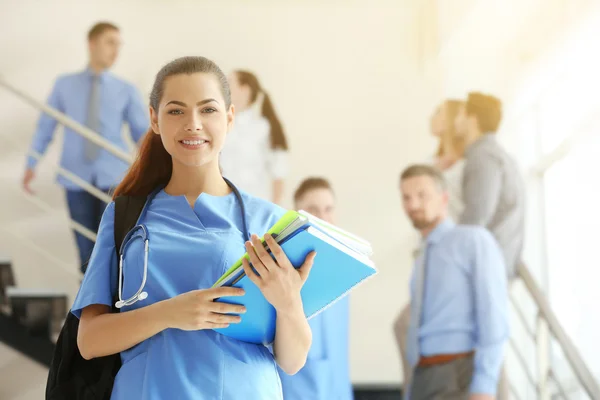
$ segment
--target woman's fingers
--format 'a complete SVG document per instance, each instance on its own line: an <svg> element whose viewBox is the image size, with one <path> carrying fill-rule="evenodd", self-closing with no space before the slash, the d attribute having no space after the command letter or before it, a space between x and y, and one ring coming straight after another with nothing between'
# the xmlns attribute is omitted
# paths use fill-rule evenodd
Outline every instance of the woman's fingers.
<svg viewBox="0 0 600 400"><path fill-rule="evenodd" d="M209 300L213 300L221 297L238 296L243 296L246 292L241 288L226 286L220 286L222 287L213 288L205 290L200 291L202 294L207 296L206 299Z"/></svg>
<svg viewBox="0 0 600 400"><path fill-rule="evenodd" d="M275 258L276 263L279 267L286 268L293 268L293 267L282 248L280 246L270 234L265 234L265 240L268 245L271 252Z"/></svg>
<svg viewBox="0 0 600 400"><path fill-rule="evenodd" d="M255 248L250 242L246 242L245 246L251 263L256 270L259 276L266 276L268 270L256 253Z"/></svg>
<svg viewBox="0 0 600 400"><path fill-rule="evenodd" d="M269 270L273 268L277 267L277 265L269 253L268 253L260 239L257 235L251 235L251 241L257 255L265 267L265 268Z"/></svg>
<svg viewBox="0 0 600 400"><path fill-rule="evenodd" d="M220 323L206 322L208 328L211 329L223 329L229 327L230 324L228 323Z"/></svg>
<svg viewBox="0 0 600 400"><path fill-rule="evenodd" d="M242 305L232 304L221 302L213 302L209 305L208 309L210 312L224 314L242 314L246 312L246 307Z"/></svg>
<svg viewBox="0 0 600 400"><path fill-rule="evenodd" d="M260 287L261 283L261 277L257 275L250 265L249 261L245 258L243 258L242 263L244 271L246 275L257 287Z"/></svg>
<svg viewBox="0 0 600 400"><path fill-rule="evenodd" d="M303 264L298 270L302 280L302 282L306 282L311 270L316 256L316 252L312 251L305 259L304 263Z"/></svg>
<svg viewBox="0 0 600 400"><path fill-rule="evenodd" d="M206 322L219 324L223 324L238 323L241 321L241 317L238 315L233 315L217 313L209 313L207 316Z"/></svg>

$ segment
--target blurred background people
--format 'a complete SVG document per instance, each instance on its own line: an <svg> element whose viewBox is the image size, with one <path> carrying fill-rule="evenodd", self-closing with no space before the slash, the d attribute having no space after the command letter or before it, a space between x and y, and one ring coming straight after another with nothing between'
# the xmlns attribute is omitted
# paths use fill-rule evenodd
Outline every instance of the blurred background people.
<svg viewBox="0 0 600 400"><path fill-rule="evenodd" d="M457 134L454 122L462 104L462 101L450 99L442 103L435 111L431 119L431 133L438 138L439 142L437 151L431 163L442 172L446 181L449 195L449 216L456 221L463 211L462 190L462 180L464 165L464 155L465 149L464 142L464 138Z"/></svg>
<svg viewBox="0 0 600 400"><path fill-rule="evenodd" d="M476 92L471 92L459 112L455 120L456 132L463 140L466 147L464 173L462 181L462 189L464 209L459 220L461 224L482 226L489 230L498 242L503 253L508 281L510 282L517 277L519 264L524 243L525 229L525 184L515 160L498 142L495 135L502 119L502 102L496 97ZM497 396L498 400L507 400L510 392L506 371L502 370L501 378Z"/></svg>
<svg viewBox="0 0 600 400"><path fill-rule="evenodd" d="M496 97L476 92L470 92L465 104L461 106L455 121L457 134L463 138L466 147L464 172L462 188L464 209L459 220L461 224L480 225L490 230L502 248L506 264L508 278L511 279L517 275L517 266L520 261L525 232L524 224L525 216L525 185L516 161L498 142L495 135L502 118L502 102Z"/></svg>
<svg viewBox="0 0 600 400"><path fill-rule="evenodd" d="M443 175L434 167L426 165L413 165L405 169L401 175L400 185L403 207L409 219L422 238L419 254L415 261L410 287L411 301L410 325L407 340L407 359L413 370L412 380L406 391L410 400L460 399L479 400L494 400L504 356L504 349L509 337L508 296L504 260L498 244L490 233L483 227L458 225L448 218L448 194Z"/></svg>
<svg viewBox="0 0 600 400"><path fill-rule="evenodd" d="M305 366L297 373L292 376L280 372L285 400L351 400L353 396L349 367L349 298L346 296L316 316L309 320L312 332L312 343ZM298 187L294 196L294 202L296 210L303 210L330 223L335 224L335 213L336 201L332 187L326 179L319 177L311 177L304 180Z"/></svg>
<svg viewBox="0 0 600 400"><path fill-rule="evenodd" d="M462 190L462 179L464 164L464 139L457 135L454 122L462 105L462 101L450 99L445 101L436 108L431 118L430 123L431 132L439 141L436 153L428 162L439 169L444 177L448 193L448 215L452 220L457 221L463 211ZM403 381L405 388L410 384L412 369L406 358L406 340L408 332L410 316L410 305L407 303L395 320L393 329L397 345L400 351L403 374Z"/></svg>
<svg viewBox="0 0 600 400"><path fill-rule="evenodd" d="M242 189L252 194L269 200L277 204L281 204L284 193L284 180L288 172L288 143L282 126L269 96L261 86L256 76L248 71L236 70L229 77L232 101L235 107L236 115L234 125L228 136L226 144L222 152L221 163L223 174Z"/></svg>
<svg viewBox="0 0 600 400"><path fill-rule="evenodd" d="M127 145L122 135L122 124L128 123L133 140L138 142L149 127L147 108L134 86L108 72L115 62L119 53L121 42L121 35L117 26L108 22L98 22L88 32L89 61L86 68L80 72L59 76L46 103L50 106L89 128L123 150L127 150ZM61 160L59 165L107 194L121 179L128 166L125 162L65 126ZM106 204L65 177L60 175L57 182L65 188L67 202L71 218L96 234ZM54 137L57 121L49 115L41 114L31 146L32 151L43 154ZM79 254L80 265L84 273L84 263L90 256L94 242L74 230ZM31 184L35 176L36 158L29 155L22 185L27 192L32 193Z"/></svg>

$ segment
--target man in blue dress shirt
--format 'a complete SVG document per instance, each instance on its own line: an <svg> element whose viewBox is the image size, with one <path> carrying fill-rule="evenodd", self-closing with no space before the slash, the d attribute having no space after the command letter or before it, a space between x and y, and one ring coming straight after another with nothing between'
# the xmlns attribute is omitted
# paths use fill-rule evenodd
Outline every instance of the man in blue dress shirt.
<svg viewBox="0 0 600 400"><path fill-rule="evenodd" d="M447 217L448 196L443 176L435 168L425 165L413 165L403 171L400 183L404 210L414 226L422 236L422 247L416 260L410 286L411 298L411 317L407 343L407 357L413 369L414 377L409 391L411 400L447 400L451 399L494 400L504 356L504 348L509 336L507 278L503 255L495 239L484 227L457 225Z"/></svg>
<svg viewBox="0 0 600 400"><path fill-rule="evenodd" d="M85 70L77 73L60 76L56 81L47 102L52 107L65 114L74 120L85 125L122 149L127 150L127 146L122 135L122 125L127 122L133 140L138 142L150 126L146 108L138 91L129 83L109 73L108 69L113 65L118 55L120 44L120 30L112 23L102 22L93 26L88 34L89 64ZM65 128L63 148L60 165L102 191L107 192L120 181L128 166L125 162L80 136L69 128ZM58 182L66 189L66 196L71 218L92 231L96 232L106 204L89 193L65 177L58 175ZM31 148L35 152L43 155L53 138L57 121L48 115L42 114L39 120ZM89 258L93 247L93 242L75 231L81 266ZM30 185L35 176L36 158L29 156L23 182L24 189L32 194Z"/></svg>

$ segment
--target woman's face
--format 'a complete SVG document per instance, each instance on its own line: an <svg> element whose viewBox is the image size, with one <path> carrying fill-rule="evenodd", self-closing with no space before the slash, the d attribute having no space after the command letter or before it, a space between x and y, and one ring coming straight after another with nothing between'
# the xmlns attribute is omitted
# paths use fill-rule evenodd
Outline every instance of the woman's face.
<svg viewBox="0 0 600 400"><path fill-rule="evenodd" d="M157 110L150 108L152 127L155 133L160 135L163 145L172 158L174 164L178 163L188 166L200 166L214 162L218 162L218 155L223 147L226 135L233 122L234 110L233 106L227 107L221 91L220 83L214 75L205 73L176 75L166 78L163 84L163 95Z"/></svg>
<svg viewBox="0 0 600 400"><path fill-rule="evenodd" d="M238 111L242 111L250 107L251 103L251 91L249 85L241 85L238 78L236 73L234 71L228 78L230 85L232 103Z"/></svg>

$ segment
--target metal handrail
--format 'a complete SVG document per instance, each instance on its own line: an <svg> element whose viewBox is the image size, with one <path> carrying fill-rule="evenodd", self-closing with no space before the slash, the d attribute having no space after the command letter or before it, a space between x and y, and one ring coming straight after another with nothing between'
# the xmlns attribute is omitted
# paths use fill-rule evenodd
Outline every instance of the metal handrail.
<svg viewBox="0 0 600 400"><path fill-rule="evenodd" d="M542 292L534 278L528 269L524 264L520 264L518 268L519 275L530 295L538 308L539 314L547 323L549 330L560 345L569 363L580 383L591 399L600 399L600 387L576 348L553 312L545 296Z"/></svg>
<svg viewBox="0 0 600 400"><path fill-rule="evenodd" d="M79 282L81 281L82 276L81 272L75 272L71 266L67 263L61 260L52 254L36 244L30 239L23 235L13 230L8 229L4 227L0 227L0 231L7 235L9 237L16 237L20 239L18 243L25 246L29 247L33 251L37 253L42 255L46 259L54 264Z"/></svg>
<svg viewBox="0 0 600 400"><path fill-rule="evenodd" d="M519 363L520 363L526 377L528 381L531 385L535 386L535 379L532 375L530 370L529 370L527 361L523 355L519 350L514 341L514 340L510 339L509 342L510 347L513 349L516 358Z"/></svg>
<svg viewBox="0 0 600 400"><path fill-rule="evenodd" d="M553 380L556 386L561 397L565 400L569 400L569 397L568 397L565 389L558 378L556 377L555 373L551 370L549 376L550 374L549 378Z"/></svg>
<svg viewBox="0 0 600 400"><path fill-rule="evenodd" d="M75 174L63 168L58 164L58 163L51 165L55 168L57 173L65 177L73 182L98 199L103 201L108 204L112 201L112 198L104 192L84 180ZM39 153L32 149L29 149L28 155L34 158L39 161L43 156ZM15 140L11 137L6 136L1 140L11 143L14 148L17 148L18 146Z"/></svg>
<svg viewBox="0 0 600 400"><path fill-rule="evenodd" d="M86 227L70 218L69 219L69 224L72 229L84 236L91 241L95 242L98 236L92 231ZM56 210L47 203L36 196L24 193L25 198L33 204L39 208L45 211L52 212Z"/></svg>
<svg viewBox="0 0 600 400"><path fill-rule="evenodd" d="M541 177L548 169L571 153L574 148L591 135L594 130L594 127L598 122L597 112L595 112L590 119L587 119L573 131L575 132L564 139L550 152L542 156L533 168L533 173Z"/></svg>
<svg viewBox="0 0 600 400"><path fill-rule="evenodd" d="M133 160L133 156L112 143L97 133L84 126L58 110L36 99L8 83L0 77L0 85L20 98L54 118L61 124L70 128L75 132L106 150L127 163L131 164ZM63 168L59 165L55 165L57 173L64 176L95 197L107 203L111 202L111 197L79 177L75 174ZM76 231L92 241L96 241L96 234L82 225L71 219L69 219L70 226ZM47 203L28 195L27 199L39 207L46 210L51 210L51 208ZM41 154L33 150L29 150L28 154L38 160L42 158Z"/></svg>
<svg viewBox="0 0 600 400"><path fill-rule="evenodd" d="M74 120L65 114L43 102L37 100L4 80L0 76L0 86L16 95L26 102L57 120L61 124L68 127L88 140L103 148L107 151L129 164L133 163L133 156L92 130Z"/></svg>
<svg viewBox="0 0 600 400"><path fill-rule="evenodd" d="M62 175L76 184L98 199L103 201L108 204L112 201L112 198L104 192L95 187L84 180L75 174L57 165L56 168L58 174ZM28 154L38 160L42 158L41 154L33 150L29 150Z"/></svg>
<svg viewBox="0 0 600 400"><path fill-rule="evenodd" d="M526 316L525 316L523 311L516 301L515 297L511 295L510 298L511 301L514 306L514 309L522 324L527 334L531 339L535 340L535 334L531 329L527 320Z"/></svg>

